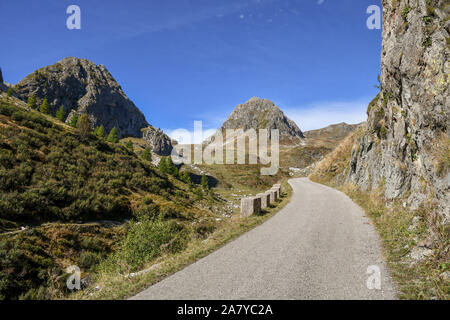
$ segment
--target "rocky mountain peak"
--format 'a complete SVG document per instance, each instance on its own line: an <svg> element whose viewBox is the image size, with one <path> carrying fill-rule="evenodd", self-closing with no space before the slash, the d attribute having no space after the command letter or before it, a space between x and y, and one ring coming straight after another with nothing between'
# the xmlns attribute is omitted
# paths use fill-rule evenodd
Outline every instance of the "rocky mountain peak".
<svg viewBox="0 0 450 320"><path fill-rule="evenodd" d="M225 131L227 129L242 129L246 131L250 129L278 129L280 133L280 137L296 139L300 139L304 138L303 133L295 123L284 115L280 108L271 101L267 99L262 99L257 97L253 97L246 102L247 103L237 105L231 114L219 130Z"/></svg>
<svg viewBox="0 0 450 320"><path fill-rule="evenodd" d="M132 136L137 138L142 136L141 129L149 126L143 114L126 95L114 78L103 65L97 65L91 61L84 59L68 57L52 65L37 70L23 79L15 86L15 90L20 98L27 100L29 96L34 95L40 104L46 97L51 107L53 115L62 104L65 108L69 119L75 114L87 113L94 126L103 125L107 131L116 126L120 137Z"/></svg>
<svg viewBox="0 0 450 320"><path fill-rule="evenodd" d="M2 74L2 71L0 67L0 84L2 84L4 82Z"/></svg>

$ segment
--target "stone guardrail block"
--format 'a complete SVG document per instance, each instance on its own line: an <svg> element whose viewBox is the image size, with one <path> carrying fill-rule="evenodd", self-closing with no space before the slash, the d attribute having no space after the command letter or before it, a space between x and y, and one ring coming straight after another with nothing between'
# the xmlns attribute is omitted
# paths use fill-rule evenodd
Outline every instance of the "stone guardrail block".
<svg viewBox="0 0 450 320"><path fill-rule="evenodd" d="M269 190L264 193L268 196L268 201L267 206L269 206L274 200L272 198L272 192Z"/></svg>
<svg viewBox="0 0 450 320"><path fill-rule="evenodd" d="M261 209L261 198L257 197L249 197L245 198L241 198L241 216L245 218L245 217L249 217L251 215L260 213Z"/></svg>
<svg viewBox="0 0 450 320"><path fill-rule="evenodd" d="M278 187L272 187L271 190L274 190L276 193L276 199L277 201L280 197L280 188Z"/></svg>
<svg viewBox="0 0 450 320"><path fill-rule="evenodd" d="M271 189L268 191L270 194L270 203L273 203L278 200L278 195L277 190L273 189Z"/></svg>
<svg viewBox="0 0 450 320"><path fill-rule="evenodd" d="M269 206L270 202L270 194L266 193L259 193L261 194L257 194L257 197L261 199L261 209L264 209Z"/></svg>
<svg viewBox="0 0 450 320"><path fill-rule="evenodd" d="M283 191L282 185L280 184L274 184L274 187L279 187L280 191L279 189L280 195L281 195Z"/></svg>

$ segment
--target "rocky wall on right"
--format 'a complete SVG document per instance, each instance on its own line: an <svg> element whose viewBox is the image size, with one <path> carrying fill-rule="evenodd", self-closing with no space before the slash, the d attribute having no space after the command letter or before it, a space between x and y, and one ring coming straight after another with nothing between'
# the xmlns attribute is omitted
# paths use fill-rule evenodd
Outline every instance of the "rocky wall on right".
<svg viewBox="0 0 450 320"><path fill-rule="evenodd" d="M414 210L425 205L438 225L448 225L450 221L449 133L448 129L450 108L448 99L449 91L449 44L450 24L449 17L450 5L448 1L440 0L383 0L383 23L380 86L380 92L369 105L367 112L368 116L367 129L353 147L347 180L357 185L364 191L381 187L387 200L403 199L405 205Z"/></svg>

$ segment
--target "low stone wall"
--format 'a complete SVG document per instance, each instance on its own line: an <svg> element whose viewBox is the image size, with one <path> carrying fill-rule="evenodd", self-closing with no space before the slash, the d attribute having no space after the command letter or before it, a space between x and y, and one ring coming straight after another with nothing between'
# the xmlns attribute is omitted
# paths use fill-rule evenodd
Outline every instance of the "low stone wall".
<svg viewBox="0 0 450 320"><path fill-rule="evenodd" d="M271 203L275 204L277 200L281 197L281 184L275 184L272 188L264 193L260 193L255 197L247 197L241 199L241 216L245 218L250 216L254 214L260 214L261 210L267 208Z"/></svg>

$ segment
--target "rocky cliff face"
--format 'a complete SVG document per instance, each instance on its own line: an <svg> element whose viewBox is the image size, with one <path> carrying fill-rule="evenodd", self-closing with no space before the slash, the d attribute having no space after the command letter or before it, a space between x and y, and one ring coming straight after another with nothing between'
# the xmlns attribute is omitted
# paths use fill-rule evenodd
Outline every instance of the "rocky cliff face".
<svg viewBox="0 0 450 320"><path fill-rule="evenodd" d="M353 149L350 164L348 180L358 185L364 190L379 186L383 187L387 199L403 197L412 210L424 204L434 209L430 214L440 223L446 224L450 223L449 172L449 137L448 128L450 116L448 75L450 71L449 56L449 6L446 0L411 0L401 1L383 0L383 40L380 85L380 94L369 104L367 129Z"/></svg>
<svg viewBox="0 0 450 320"><path fill-rule="evenodd" d="M171 139L161 130L150 126L142 130L143 134L143 139L152 147L152 151L159 155L166 156L170 155L173 148L172 146Z"/></svg>
<svg viewBox="0 0 450 320"><path fill-rule="evenodd" d="M7 91L8 89L7 85L5 84L4 83L3 77L2 75L2 71L0 67L0 91Z"/></svg>
<svg viewBox="0 0 450 320"><path fill-rule="evenodd" d="M60 106L64 104L69 120L74 113L87 113L95 126L103 125L107 131L116 126L120 137L132 136L137 138L142 136L141 129L149 126L143 114L125 94L122 89L105 67L84 59L72 58L65 58L57 63L40 69L29 75L18 83L14 88L20 98L26 101L30 95L35 95L39 104L46 97L51 106L53 115Z"/></svg>
<svg viewBox="0 0 450 320"><path fill-rule="evenodd" d="M227 129L243 129L244 132L250 129L269 129L269 133L271 129L279 129L280 139L289 139L295 141L299 141L304 138L303 133L293 121L286 117L279 107L269 100L253 97L245 103L237 106L219 130L223 132Z"/></svg>

